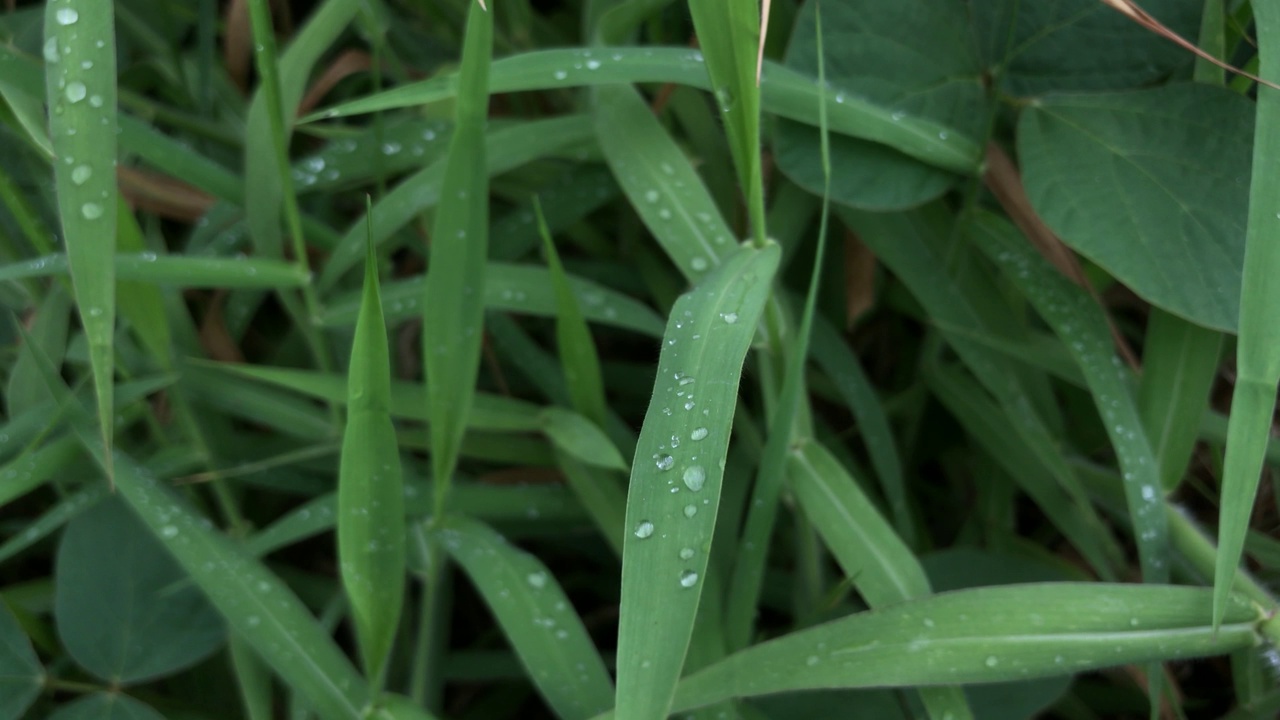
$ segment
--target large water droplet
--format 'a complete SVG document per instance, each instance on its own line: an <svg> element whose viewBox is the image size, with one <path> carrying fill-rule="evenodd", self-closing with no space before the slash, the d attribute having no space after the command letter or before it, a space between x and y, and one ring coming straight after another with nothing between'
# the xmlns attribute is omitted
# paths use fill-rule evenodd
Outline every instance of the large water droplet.
<svg viewBox="0 0 1280 720"><path fill-rule="evenodd" d="M78 19L78 12L72 8L61 8L55 12L56 21L61 25L66 26L76 23Z"/></svg>
<svg viewBox="0 0 1280 720"><path fill-rule="evenodd" d="M543 572L539 571L528 574L526 578L529 585L535 589L540 589L544 588L547 582L547 575Z"/></svg>
<svg viewBox="0 0 1280 720"><path fill-rule="evenodd" d="M733 312L723 313L722 312L721 316L724 321L728 324L735 324L739 317L737 313Z"/></svg>
<svg viewBox="0 0 1280 720"><path fill-rule="evenodd" d="M103 210L101 206L95 203L85 203L81 209L84 219L93 220L100 218L103 214Z"/></svg>
<svg viewBox="0 0 1280 720"><path fill-rule="evenodd" d="M656 466L659 470L664 471L670 470L674 464L674 458L670 455L662 455L656 459Z"/></svg>
<svg viewBox="0 0 1280 720"><path fill-rule="evenodd" d="M706 474L704 469L698 465L688 467L684 472L682 478L685 485L692 491L696 492L701 490L705 484Z"/></svg>
<svg viewBox="0 0 1280 720"><path fill-rule="evenodd" d="M634 534L637 538L644 539L649 538L654 533L654 526L652 522L646 520L639 523L635 529Z"/></svg>
<svg viewBox="0 0 1280 720"><path fill-rule="evenodd" d="M77 81L73 81L66 86L65 94L68 100L73 103L77 103L85 98L87 94L87 87L81 82Z"/></svg>
<svg viewBox="0 0 1280 720"><path fill-rule="evenodd" d="M92 175L92 168L87 165L79 165L73 169L71 176L72 181L76 185L82 185L90 179Z"/></svg>
<svg viewBox="0 0 1280 720"><path fill-rule="evenodd" d="M50 63L54 63L59 60L58 45L57 37L50 37L45 42L43 48L43 55L45 60Z"/></svg>
<svg viewBox="0 0 1280 720"><path fill-rule="evenodd" d="M709 430L705 427L700 427L693 430L690 435L690 438L695 441L699 441L707 437Z"/></svg>
<svg viewBox="0 0 1280 720"><path fill-rule="evenodd" d="M698 573L691 570L686 570L681 573L680 580L681 587L689 588L693 587L698 582Z"/></svg>
<svg viewBox="0 0 1280 720"><path fill-rule="evenodd" d="M698 509L695 505L691 504L687 505L683 508L683 512L686 517L690 519L697 515Z"/></svg>

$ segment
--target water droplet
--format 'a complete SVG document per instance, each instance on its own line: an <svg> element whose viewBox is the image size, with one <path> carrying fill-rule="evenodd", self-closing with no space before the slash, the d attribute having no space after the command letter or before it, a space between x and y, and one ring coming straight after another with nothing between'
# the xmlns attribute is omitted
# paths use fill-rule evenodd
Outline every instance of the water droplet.
<svg viewBox="0 0 1280 720"><path fill-rule="evenodd" d="M684 515L688 518L693 518L698 513L698 508L694 505L690 504L685 506L683 510Z"/></svg>
<svg viewBox="0 0 1280 720"><path fill-rule="evenodd" d="M659 470L664 471L670 470L674 464L674 458L670 455L662 455L656 459L656 466Z"/></svg>
<svg viewBox="0 0 1280 720"><path fill-rule="evenodd" d="M697 380L690 376L685 375L682 373L678 373L674 376L677 381L678 385L682 387L693 383Z"/></svg>
<svg viewBox="0 0 1280 720"><path fill-rule="evenodd" d="M721 316L724 321L728 324L735 324L739 318L738 314L733 312L723 313L722 312Z"/></svg>
<svg viewBox="0 0 1280 720"><path fill-rule="evenodd" d="M529 585L535 589L540 589L544 588L547 582L547 575L543 572L539 571L528 574L526 578Z"/></svg>
<svg viewBox="0 0 1280 720"><path fill-rule="evenodd" d="M680 580L681 587L689 588L693 587L698 581L698 573L691 570L686 570L681 573Z"/></svg>
<svg viewBox="0 0 1280 720"><path fill-rule="evenodd" d="M1144 485L1141 489L1141 495L1143 500L1149 502L1153 501L1156 495L1155 490L1151 485Z"/></svg>
<svg viewBox="0 0 1280 720"><path fill-rule="evenodd" d="M995 656L988 656L984 661L986 666L994 668L999 664L999 659Z"/></svg>
<svg viewBox="0 0 1280 720"><path fill-rule="evenodd" d="M93 220L100 218L103 214L103 210L101 206L95 203L85 203L81 209L84 219Z"/></svg>
<svg viewBox="0 0 1280 720"><path fill-rule="evenodd" d="M79 16L76 10L72 8L61 8L55 12L56 21L63 26L68 26L77 22Z"/></svg>
<svg viewBox="0 0 1280 720"><path fill-rule="evenodd" d="M688 560L694 556L695 552L692 548L685 547L679 551L679 557L683 560Z"/></svg>
<svg viewBox="0 0 1280 720"><path fill-rule="evenodd" d="M386 142L381 148L384 155L394 155L398 153L402 150L402 144L395 142Z"/></svg>
<svg viewBox="0 0 1280 720"><path fill-rule="evenodd" d="M701 272L705 271L709 265L705 258L699 256L693 258L691 261L691 266L694 271Z"/></svg>
<svg viewBox="0 0 1280 720"><path fill-rule="evenodd" d="M247 620L248 625L252 627L256 627L260 624L261 620L259 616L254 615L248 617Z"/></svg>
<svg viewBox="0 0 1280 720"><path fill-rule="evenodd" d="M699 427L692 431L690 435L691 439L695 441L699 441L707 437L708 433L708 429L704 427Z"/></svg>
<svg viewBox="0 0 1280 720"><path fill-rule="evenodd" d="M806 665L811 667L817 665L820 661L819 657L815 655L810 655L806 660Z"/></svg>
<svg viewBox="0 0 1280 720"><path fill-rule="evenodd" d="M684 409L688 411L688 410L692 410L695 405L695 404L691 399L684 404Z"/></svg>
<svg viewBox="0 0 1280 720"><path fill-rule="evenodd" d="M104 103L103 98L99 95L96 94L89 97L89 103L91 107L98 108L102 107Z"/></svg>
<svg viewBox="0 0 1280 720"><path fill-rule="evenodd" d="M161 536L167 539L171 539L175 537L179 534L179 529L175 526L169 525L163 527L161 530Z"/></svg>
<svg viewBox="0 0 1280 720"><path fill-rule="evenodd" d="M77 103L85 98L87 94L87 87L81 82L77 81L73 81L66 86L65 94L68 100L73 103Z"/></svg>
<svg viewBox="0 0 1280 720"><path fill-rule="evenodd" d="M651 203L655 203L659 201L660 197L660 193L656 190L651 189L645 192L645 198L647 202Z"/></svg>
<svg viewBox="0 0 1280 720"><path fill-rule="evenodd" d="M90 179L92 175L92 168L87 165L80 165L72 170L71 179L75 185L82 185Z"/></svg>
<svg viewBox="0 0 1280 720"><path fill-rule="evenodd" d="M706 474L702 466L696 465L687 468L684 472L682 478L685 485L692 491L696 492L701 490L705 484Z"/></svg>
<svg viewBox="0 0 1280 720"><path fill-rule="evenodd" d="M57 37L50 37L45 42L43 48L43 55L45 60L50 63L56 63L59 59Z"/></svg>
<svg viewBox="0 0 1280 720"><path fill-rule="evenodd" d="M556 80L565 80L567 77L567 72L563 70L558 70L553 73Z"/></svg>
<svg viewBox="0 0 1280 720"><path fill-rule="evenodd" d="M639 523L635 529L634 534L637 538L644 539L651 537L654 531L654 526L652 522L646 520Z"/></svg>
<svg viewBox="0 0 1280 720"><path fill-rule="evenodd" d="M598 69L601 65L600 61L593 59L586 61L586 67L591 70Z"/></svg>

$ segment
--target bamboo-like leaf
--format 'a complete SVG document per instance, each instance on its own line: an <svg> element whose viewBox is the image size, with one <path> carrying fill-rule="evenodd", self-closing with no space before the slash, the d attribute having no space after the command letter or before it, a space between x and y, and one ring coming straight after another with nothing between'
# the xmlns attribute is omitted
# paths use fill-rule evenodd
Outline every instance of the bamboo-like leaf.
<svg viewBox="0 0 1280 720"><path fill-rule="evenodd" d="M492 48L493 16L478 5L470 6L463 52L460 89L455 114L455 128L441 185L441 196L449 202L437 212L432 234L423 319L423 352L431 418L432 458L437 510L442 509L474 396L482 337L484 273L488 238L488 177L486 173L484 131L489 98L488 79Z"/></svg>
<svg viewBox="0 0 1280 720"><path fill-rule="evenodd" d="M451 516L437 527L436 533L450 554L466 572L494 614L533 682L559 718L585 720L613 705L613 688L605 665L581 621L555 578L537 558L507 543L505 538L481 523Z"/></svg>
<svg viewBox="0 0 1280 720"><path fill-rule="evenodd" d="M1237 377L1229 420L1227 449L1222 484L1218 537L1219 547L1214 579L1215 599L1213 613L1215 627L1223 621L1231 582L1240 559L1259 480L1280 378L1280 328L1274 320L1274 309L1280 305L1280 286L1273 280L1280 267L1280 239L1276 220L1280 217L1280 172L1275 171L1275 159L1280 156L1280 90L1259 86L1252 176L1241 298L1240 332L1237 350ZM1280 7L1267 3L1255 3L1253 7L1261 58L1260 76L1271 79L1280 78Z"/></svg>
<svg viewBox="0 0 1280 720"><path fill-rule="evenodd" d="M338 554L344 588L350 603L365 672L380 687L400 619L405 589L405 549L404 490L395 430L390 414L390 361L385 322L381 310L376 255L371 241L368 247L363 307L356 325L348 377L348 416L343 440L338 481Z"/></svg>
<svg viewBox="0 0 1280 720"><path fill-rule="evenodd" d="M757 249L744 246L675 303L664 339L654 393L640 434L628 495L619 637L617 717L646 720L665 716L684 659L707 569L707 557L716 518L724 464L743 360L767 297L780 254L776 244Z"/></svg>
<svg viewBox="0 0 1280 720"><path fill-rule="evenodd" d="M112 258L115 252L117 199L116 169L116 60L113 3L90 0L54 0L45 5L46 98L50 109L50 134L57 159L54 164L59 217L68 255L77 306L87 340L97 400L99 430L107 451L109 479L114 414L113 397L114 372L115 280Z"/></svg>

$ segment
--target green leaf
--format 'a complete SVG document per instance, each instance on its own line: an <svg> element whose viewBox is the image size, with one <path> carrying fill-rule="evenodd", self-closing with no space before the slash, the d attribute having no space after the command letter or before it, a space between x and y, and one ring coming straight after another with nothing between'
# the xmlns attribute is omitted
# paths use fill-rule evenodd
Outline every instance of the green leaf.
<svg viewBox="0 0 1280 720"><path fill-rule="evenodd" d="M177 495L133 463L126 455L117 454L117 487L121 495L210 600L234 631L245 640L299 697L324 720L357 720L371 693L367 684L287 585L256 561L242 547L211 528L208 519L191 510Z"/></svg>
<svg viewBox="0 0 1280 720"><path fill-rule="evenodd" d="M390 361L385 322L381 311L376 256L371 241L368 247L363 305L355 330L348 377L348 416L343 438L338 481L338 554L342 580L351 608L366 676L380 686L394 641L404 601L406 560L403 480L395 429L390 416Z"/></svg>
<svg viewBox="0 0 1280 720"><path fill-rule="evenodd" d="M454 131L440 188L448 202L436 213L424 296L423 331L423 354L431 420L430 431L437 512L442 511L475 392L482 337L484 275L488 241L489 183L486 171L484 127L489 97L488 81L493 39L493 16L475 2L468 13Z"/></svg>
<svg viewBox="0 0 1280 720"><path fill-rule="evenodd" d="M481 523L458 517L448 517L434 531L451 555L465 571L502 627L507 640L512 646L538 690L559 718L585 720L613 705L613 689L608 672L586 629L556 579L536 557L511 545L500 535Z"/></svg>
<svg viewBox="0 0 1280 720"><path fill-rule="evenodd" d="M1280 242L1275 225L1280 217L1280 175L1274 168L1280 153L1280 92L1261 86L1257 108L1258 117L1254 153L1240 303L1240 335L1237 350L1238 377L1233 393L1219 515L1219 544L1214 577L1215 600L1214 609L1215 626L1221 621L1248 529L1271 428L1280 373L1280 330L1273 315L1280 304L1280 286L1274 280L1280 268ZM1263 48L1261 73L1266 78L1280 79L1280 8L1260 2L1254 8L1259 38Z"/></svg>
<svg viewBox="0 0 1280 720"><path fill-rule="evenodd" d="M1124 93L1049 96L1024 111L1018 125L1018 147L1027 193L1038 214L1063 241L1098 264L1145 299L1167 311L1201 325L1227 332L1237 331L1242 266L1253 119L1248 99L1219 87L1188 83Z"/></svg>
<svg viewBox="0 0 1280 720"><path fill-rule="evenodd" d="M148 705L130 697L117 692L96 692L61 707L49 716L47 720L164 720L164 716Z"/></svg>
<svg viewBox="0 0 1280 720"><path fill-rule="evenodd" d="M69 259L77 306L87 340L97 400L99 429L110 458L115 413L113 408L115 299L114 256L116 239L117 186L116 181L116 62L113 3L90 0L54 0L45 5L46 98L50 109L49 128L57 160L54 164L58 214Z"/></svg>
<svg viewBox="0 0 1280 720"><path fill-rule="evenodd" d="M617 714L619 718L650 718L665 715L684 659L707 570L707 558L718 508L722 476L742 365L769 291L780 253L773 243L760 250L744 246L677 301L672 311L658 364L658 377L638 442L628 495L619 634Z"/></svg>
<svg viewBox="0 0 1280 720"><path fill-rule="evenodd" d="M1190 658L1227 652L1257 643L1258 609L1233 596L1225 624L1217 633L1206 623L1212 600L1208 589L1170 586L1087 583L1047 583L984 588L951 592L842 618L751 647L682 680L672 709L682 711L731 698L819 688L894 687L1017 680L1073 673L1167 657Z"/></svg>
<svg viewBox="0 0 1280 720"><path fill-rule="evenodd" d="M887 109L891 119L928 118L944 128L936 139L946 141L956 136L983 137L990 105L981 80L982 70L970 33L956 30L968 24L966 5L945 0L900 0L896 2L830 3L823 7L826 77L837 95L827 100L833 113L853 98ZM908 156L893 147L845 135L831 137L832 174L829 198L839 204L868 209L886 210L910 208L939 196L955 183L957 176L929 162L928 155ZM821 195L823 182L817 127L787 120L779 124L774 143L780 169L797 184ZM809 77L817 77L814 19L815 1L806 2L796 21L786 55L787 66Z"/></svg>
<svg viewBox="0 0 1280 720"><path fill-rule="evenodd" d="M1062 0L1027 3L1020 0L985 0L970 4L974 27L985 61L984 67L992 66L1002 89L1016 95L1035 95L1053 91L1090 91L1131 88L1150 85L1167 77L1173 70L1189 66L1191 54L1098 0ZM1203 3L1180 0L1141 0L1140 7L1184 38L1195 38Z"/></svg>
<svg viewBox="0 0 1280 720"><path fill-rule="evenodd" d="M18 720L40 693L44 683L44 671L32 647L29 639L6 604L0 601L0 720Z"/></svg>
<svg viewBox="0 0 1280 720"><path fill-rule="evenodd" d="M598 467L626 471L629 466L607 435L594 422L579 414L559 407L551 407L542 411L541 415L543 431L558 448L582 462Z"/></svg>
<svg viewBox="0 0 1280 720"><path fill-rule="evenodd" d="M225 642L226 630L222 620L196 588L187 585L178 590L173 587L186 576L152 534L116 499L110 499L75 517L66 527L59 545L56 564L54 616L63 645L80 666L111 684L128 684L163 677L191 666L213 653Z"/></svg>
<svg viewBox="0 0 1280 720"><path fill-rule="evenodd" d="M281 261L241 257L234 259L166 255L162 256L152 252L115 254L114 267L117 280L191 288L201 287L222 288L284 288L306 286L309 281L309 273L295 264ZM71 266L67 256L59 254L46 256L9 264L0 269L0 281L31 277L41 277L65 274Z"/></svg>

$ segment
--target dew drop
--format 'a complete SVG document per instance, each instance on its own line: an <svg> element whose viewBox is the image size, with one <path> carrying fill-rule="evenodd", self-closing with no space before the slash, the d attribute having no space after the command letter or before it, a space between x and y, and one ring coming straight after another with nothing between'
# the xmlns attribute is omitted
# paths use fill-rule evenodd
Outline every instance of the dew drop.
<svg viewBox="0 0 1280 720"><path fill-rule="evenodd" d="M733 312L723 313L722 312L721 316L724 321L728 324L735 324L739 318L738 314Z"/></svg>
<svg viewBox="0 0 1280 720"><path fill-rule="evenodd" d="M72 25L78 21L78 12L72 8L62 8L56 11L55 17L58 24L66 26Z"/></svg>
<svg viewBox="0 0 1280 720"><path fill-rule="evenodd" d="M702 466L696 465L687 468L684 472L682 478L685 485L692 491L696 492L701 490L705 484L706 474Z"/></svg>
<svg viewBox="0 0 1280 720"><path fill-rule="evenodd" d="M103 214L103 210L101 206L95 203L85 203L81 209L84 219L93 220L100 218Z"/></svg>
<svg viewBox="0 0 1280 720"><path fill-rule="evenodd" d="M670 455L662 455L656 459L656 466L659 470L664 471L670 470L674 464L674 458Z"/></svg>
<svg viewBox="0 0 1280 720"><path fill-rule="evenodd" d="M545 587L547 582L547 575L543 572L539 571L528 574L526 578L527 581L530 586L535 589L541 589Z"/></svg>
<svg viewBox="0 0 1280 720"><path fill-rule="evenodd" d="M708 261L704 258L699 256L693 258L691 261L691 266L694 271L701 272L706 270L708 266Z"/></svg>
<svg viewBox="0 0 1280 720"><path fill-rule="evenodd" d="M567 72L563 70L557 70L554 74L555 79L560 80L565 80L567 77Z"/></svg>
<svg viewBox="0 0 1280 720"><path fill-rule="evenodd" d="M695 441L699 441L707 437L708 433L708 429L705 427L699 427L692 431L690 435L690 438Z"/></svg>
<svg viewBox="0 0 1280 720"><path fill-rule="evenodd" d="M685 506L683 510L684 515L688 518L693 518L698 513L698 508L694 505L690 504Z"/></svg>
<svg viewBox="0 0 1280 720"><path fill-rule="evenodd" d="M698 582L698 573L691 570L686 570L681 573L680 580L681 587L692 588Z"/></svg>
<svg viewBox="0 0 1280 720"><path fill-rule="evenodd" d="M87 94L87 89L83 82L73 81L67 85L65 92L67 98L71 103L76 103L84 99Z"/></svg>
<svg viewBox="0 0 1280 720"><path fill-rule="evenodd" d="M988 656L984 661L986 666L994 668L999 664L998 657L994 656Z"/></svg>
<svg viewBox="0 0 1280 720"><path fill-rule="evenodd" d="M73 169L71 176L73 183L78 186L82 185L90 179L92 175L92 168L87 165L79 165Z"/></svg>
<svg viewBox="0 0 1280 720"><path fill-rule="evenodd" d="M660 195L658 191L652 189L645 192L645 198L647 202L652 203L656 203L660 199Z"/></svg>
<svg viewBox="0 0 1280 720"><path fill-rule="evenodd" d="M586 69L594 70L598 69L601 65L600 61L593 59L586 61Z"/></svg>
<svg viewBox="0 0 1280 720"><path fill-rule="evenodd" d="M684 560L689 560L694 556L695 552L692 548L685 547L679 551L679 557Z"/></svg>
<svg viewBox="0 0 1280 720"><path fill-rule="evenodd" d="M179 529L175 526L169 525L163 527L161 530L161 535L167 539L171 539L175 537L179 534Z"/></svg>
<svg viewBox="0 0 1280 720"><path fill-rule="evenodd" d="M45 60L50 63L54 63L59 60L58 45L57 37L50 37L45 42L43 48L43 55Z"/></svg>
<svg viewBox="0 0 1280 720"><path fill-rule="evenodd" d="M652 522L646 520L639 523L635 529L634 534L637 538L644 539L651 537L654 531L654 526Z"/></svg>

